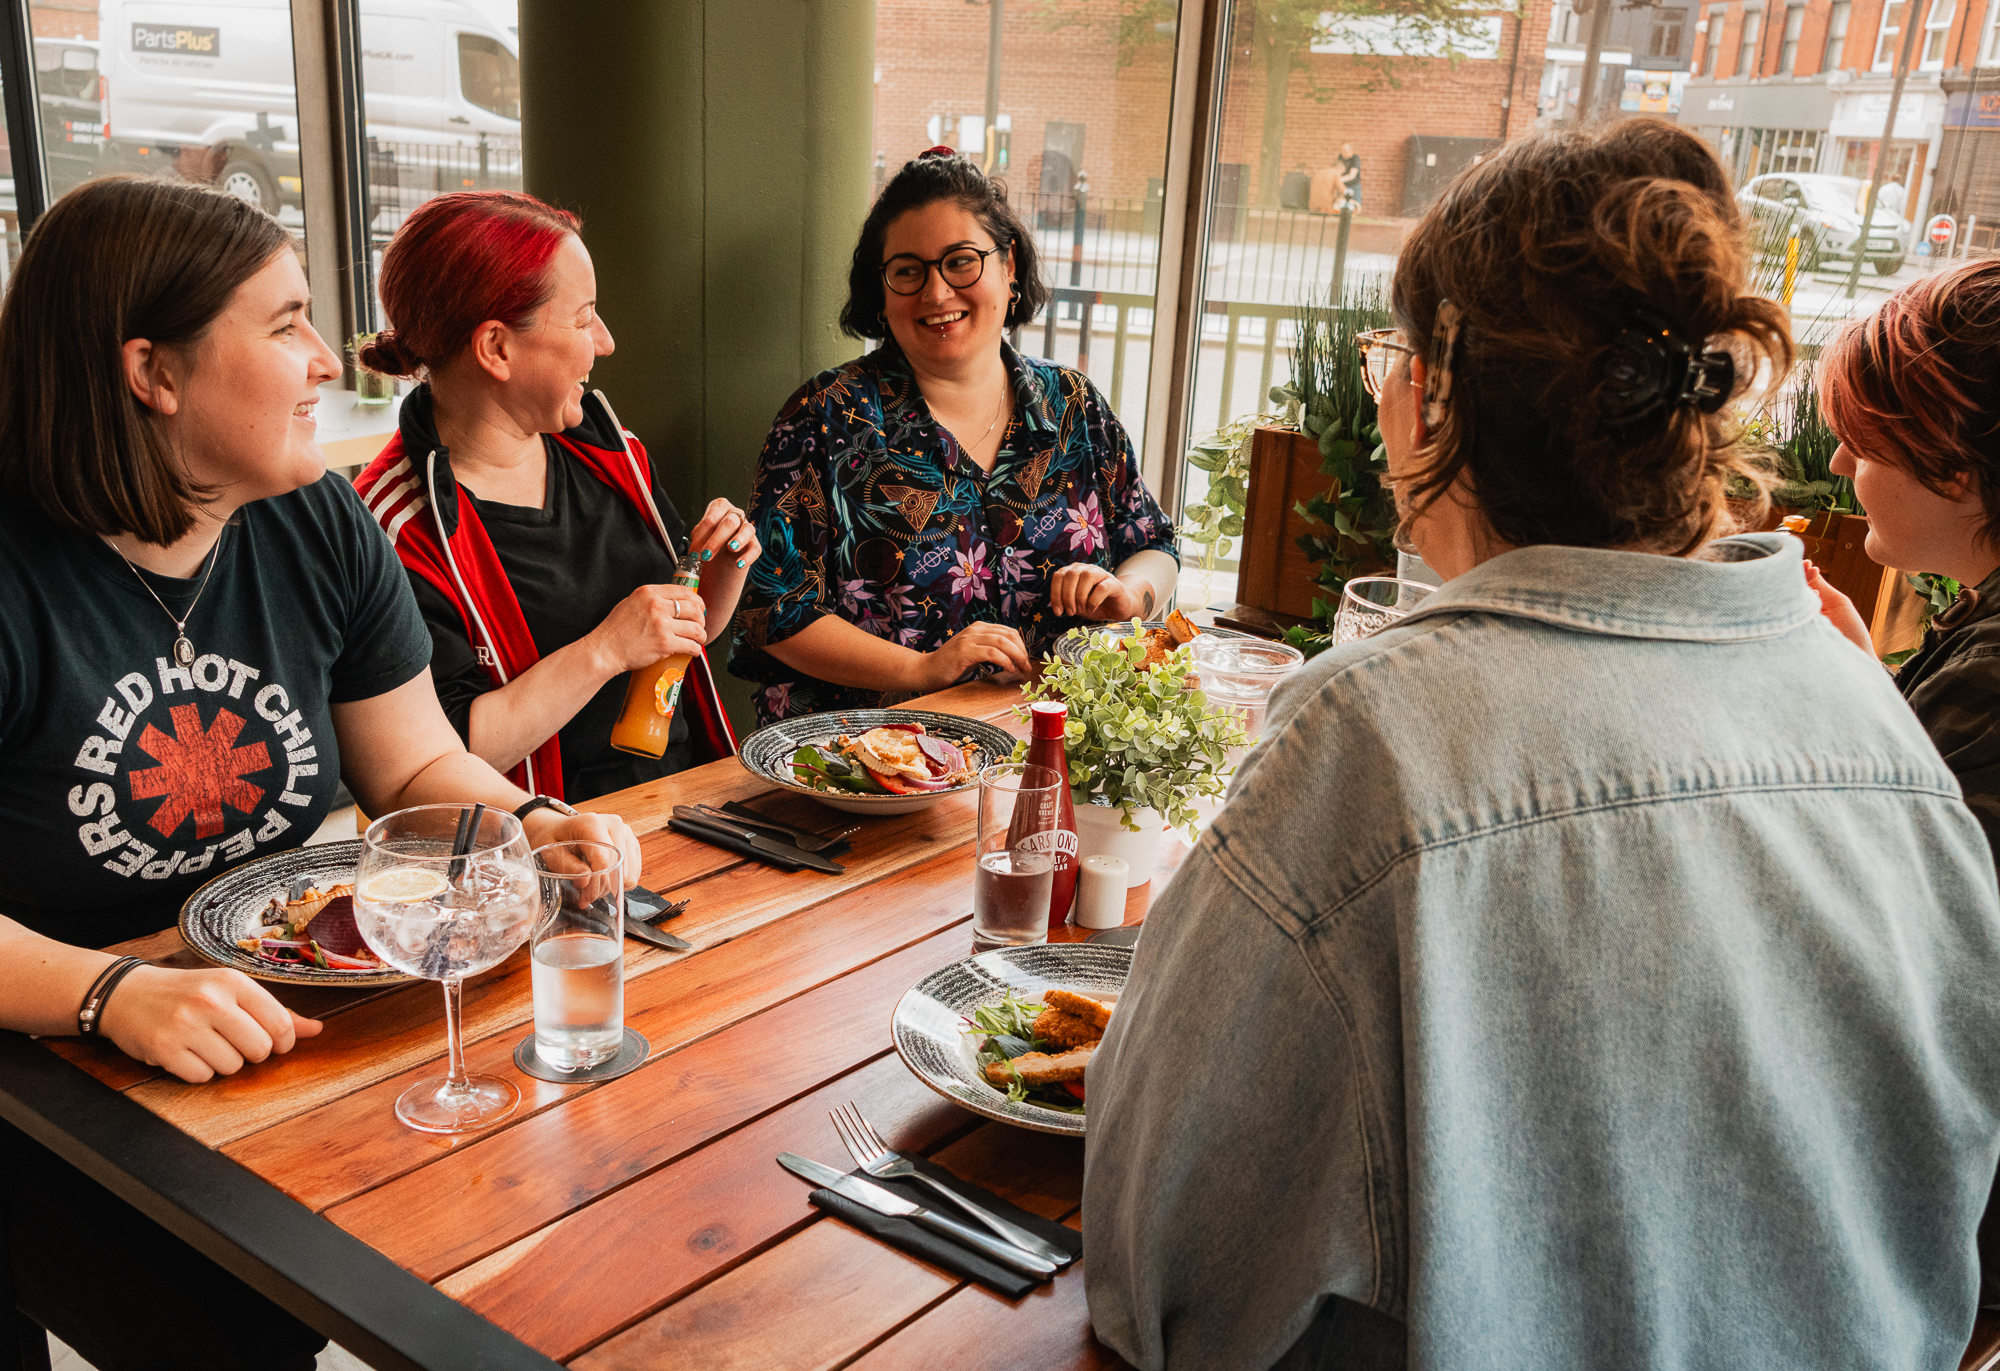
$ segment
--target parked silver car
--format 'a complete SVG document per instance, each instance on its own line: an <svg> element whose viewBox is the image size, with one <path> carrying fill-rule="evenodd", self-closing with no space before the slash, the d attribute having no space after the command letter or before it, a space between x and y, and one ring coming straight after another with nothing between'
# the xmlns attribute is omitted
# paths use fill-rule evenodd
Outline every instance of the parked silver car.
<svg viewBox="0 0 2000 1371"><path fill-rule="evenodd" d="M1796 230L1799 238L1799 263L1801 271L1814 271L1823 260L1853 260L1861 237L1861 217L1869 184L1860 178L1826 174L1775 173L1754 178L1738 193L1738 202L1749 219L1761 253L1782 254L1789 236ZM1878 200L1870 231L1859 251L1880 276L1890 276L1900 269L1910 246L1911 227L1897 212Z"/></svg>

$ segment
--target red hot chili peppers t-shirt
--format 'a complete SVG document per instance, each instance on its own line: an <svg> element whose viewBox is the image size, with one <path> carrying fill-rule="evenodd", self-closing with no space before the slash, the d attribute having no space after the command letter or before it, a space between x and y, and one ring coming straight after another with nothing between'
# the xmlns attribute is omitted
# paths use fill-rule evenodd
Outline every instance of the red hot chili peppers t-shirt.
<svg viewBox="0 0 2000 1371"><path fill-rule="evenodd" d="M0 508L0 829L8 859L0 863L0 911L63 942L99 946L171 925L188 893L234 865L303 844L329 812L340 776L329 705L377 696L408 682L428 665L431 643L394 553L345 480L330 475L302 490L245 506L222 534L209 583L195 600L201 578L145 577L176 617L184 612L196 657L186 668L175 664L173 622L126 563L101 539L54 526L31 508Z"/></svg>

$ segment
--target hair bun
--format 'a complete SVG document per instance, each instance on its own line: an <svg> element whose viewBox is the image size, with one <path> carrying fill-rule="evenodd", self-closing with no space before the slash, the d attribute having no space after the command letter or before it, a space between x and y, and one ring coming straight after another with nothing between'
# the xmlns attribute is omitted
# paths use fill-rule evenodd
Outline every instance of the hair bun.
<svg viewBox="0 0 2000 1371"><path fill-rule="evenodd" d="M391 330L384 330L356 351L356 362L365 369L385 376L411 377L423 368L421 360L410 355Z"/></svg>

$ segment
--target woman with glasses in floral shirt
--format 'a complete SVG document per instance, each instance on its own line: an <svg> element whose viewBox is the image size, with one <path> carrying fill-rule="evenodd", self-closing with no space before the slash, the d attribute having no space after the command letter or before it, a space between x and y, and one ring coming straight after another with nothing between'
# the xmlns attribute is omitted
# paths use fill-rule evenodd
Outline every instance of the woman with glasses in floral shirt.
<svg viewBox="0 0 2000 1371"><path fill-rule="evenodd" d="M866 707L943 688L976 674L1025 671L1052 639L1081 621L1154 616L1165 609L1178 569L1173 526L1144 485L1128 437L1104 398L1080 372L1016 354L1003 340L1004 331L1030 321L1047 301L1031 236L997 184L949 149L932 149L904 167L883 191L863 226L840 323L851 336L882 340L881 348L809 380L780 412L760 457L751 512L763 549L739 615L732 672L755 683L759 722L821 711Z"/></svg>

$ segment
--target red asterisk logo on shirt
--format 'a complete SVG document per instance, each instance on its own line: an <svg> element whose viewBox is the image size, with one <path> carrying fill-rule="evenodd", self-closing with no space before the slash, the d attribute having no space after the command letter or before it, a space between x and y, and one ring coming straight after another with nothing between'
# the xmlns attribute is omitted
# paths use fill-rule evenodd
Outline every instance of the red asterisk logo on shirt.
<svg viewBox="0 0 2000 1371"><path fill-rule="evenodd" d="M245 775L271 767L268 749L262 741L241 748L233 745L246 720L220 707L211 728L203 729L197 704L174 706L169 713L176 733L171 739L149 723L138 738L138 746L159 762L158 766L133 771L128 775L134 800L167 797L148 820L153 828L169 838L191 814L197 839L219 835L225 827L223 804L250 814L266 790L241 778Z"/></svg>

